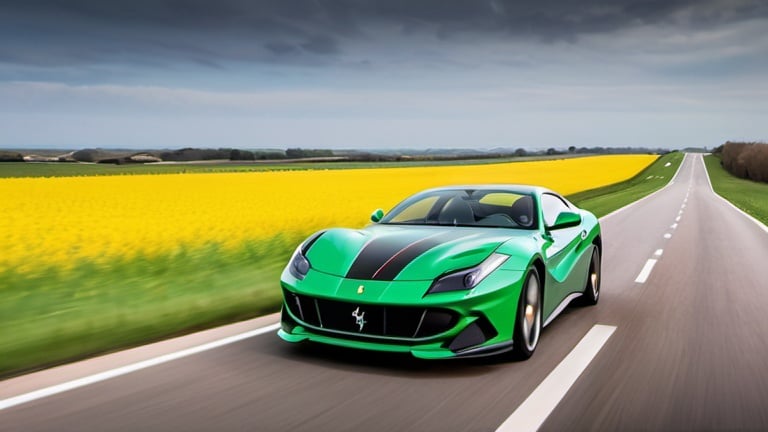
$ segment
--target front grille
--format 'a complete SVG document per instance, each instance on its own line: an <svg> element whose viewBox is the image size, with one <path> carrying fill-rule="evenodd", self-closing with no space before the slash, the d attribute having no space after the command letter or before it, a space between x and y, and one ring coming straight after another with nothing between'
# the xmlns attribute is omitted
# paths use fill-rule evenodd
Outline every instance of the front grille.
<svg viewBox="0 0 768 432"><path fill-rule="evenodd" d="M362 336L385 337L408 339L414 339L431 337L451 329L459 321L456 313L448 309L382 305L361 304L316 298L298 294L284 290L286 304L292 314L308 325L325 330L349 333Z"/></svg>

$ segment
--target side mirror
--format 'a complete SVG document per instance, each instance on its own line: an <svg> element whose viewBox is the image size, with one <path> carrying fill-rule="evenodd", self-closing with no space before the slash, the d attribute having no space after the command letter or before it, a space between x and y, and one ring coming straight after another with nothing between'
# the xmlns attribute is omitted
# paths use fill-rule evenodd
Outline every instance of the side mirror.
<svg viewBox="0 0 768 432"><path fill-rule="evenodd" d="M548 227L550 230L554 230L576 226L580 224L582 219L578 213L570 212L562 212L558 214L558 215L554 224Z"/></svg>
<svg viewBox="0 0 768 432"><path fill-rule="evenodd" d="M377 209L371 214L370 218L374 223L378 223L384 216L384 211L381 209Z"/></svg>

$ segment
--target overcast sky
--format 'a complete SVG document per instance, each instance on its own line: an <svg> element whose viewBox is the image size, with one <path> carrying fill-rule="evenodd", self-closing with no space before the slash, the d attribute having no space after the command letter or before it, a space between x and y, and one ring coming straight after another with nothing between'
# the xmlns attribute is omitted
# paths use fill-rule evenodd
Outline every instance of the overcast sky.
<svg viewBox="0 0 768 432"><path fill-rule="evenodd" d="M764 0L586 0L491 0L305 0L131 0L1 0L0 5L0 147L97 147L174 148L188 146L258 148L451 148L625 146L666 147L715 146L727 140L768 140L768 3Z"/></svg>

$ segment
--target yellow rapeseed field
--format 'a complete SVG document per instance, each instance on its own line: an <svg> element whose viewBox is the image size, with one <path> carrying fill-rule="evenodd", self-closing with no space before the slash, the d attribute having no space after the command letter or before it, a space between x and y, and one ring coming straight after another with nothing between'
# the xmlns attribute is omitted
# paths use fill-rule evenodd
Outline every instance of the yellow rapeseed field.
<svg viewBox="0 0 768 432"><path fill-rule="evenodd" d="M0 179L0 272L12 269L27 273L46 266L68 267L82 260L100 262L143 255L149 257L214 244L233 251L245 242L269 239L283 233L302 235L324 227L337 226L361 226L367 223L371 211L377 208L388 209L407 196L422 189L450 184L515 183L544 185L565 195L625 180L633 176L652 162L657 156L644 155L590 157L558 160L477 165L335 170L275 171L243 173L146 175Z"/></svg>

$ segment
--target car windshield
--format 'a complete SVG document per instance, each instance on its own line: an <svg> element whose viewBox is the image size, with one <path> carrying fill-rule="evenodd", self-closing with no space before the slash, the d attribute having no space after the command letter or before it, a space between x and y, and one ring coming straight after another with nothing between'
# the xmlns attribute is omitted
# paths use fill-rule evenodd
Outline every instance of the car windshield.
<svg viewBox="0 0 768 432"><path fill-rule="evenodd" d="M534 200L532 195L504 190L449 189L429 191L412 196L399 204L379 222L385 224L420 225L442 225L533 229L536 227Z"/></svg>

